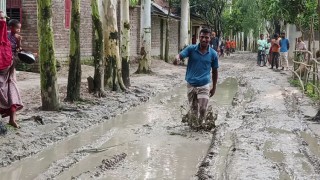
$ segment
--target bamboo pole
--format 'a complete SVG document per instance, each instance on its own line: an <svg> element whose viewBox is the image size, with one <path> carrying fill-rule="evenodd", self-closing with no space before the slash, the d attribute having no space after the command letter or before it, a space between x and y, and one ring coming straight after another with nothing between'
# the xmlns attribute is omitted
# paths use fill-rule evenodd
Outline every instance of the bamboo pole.
<svg viewBox="0 0 320 180"><path fill-rule="evenodd" d="M314 31L313 26L314 22L314 18L312 18L311 29L312 40L313 46L313 58L315 58L315 46ZM316 68L315 70L315 65L313 65L313 76L312 83L315 87L316 83L316 78L315 74ZM313 94L315 94L315 89L313 86Z"/></svg>

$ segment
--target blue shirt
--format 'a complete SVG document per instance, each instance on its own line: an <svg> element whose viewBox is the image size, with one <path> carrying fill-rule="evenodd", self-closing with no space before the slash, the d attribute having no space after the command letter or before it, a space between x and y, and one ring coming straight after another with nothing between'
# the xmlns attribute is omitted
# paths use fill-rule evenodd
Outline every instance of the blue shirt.
<svg viewBox="0 0 320 180"><path fill-rule="evenodd" d="M217 69L219 67L218 62L218 57L217 52L213 49L209 47L208 46L208 51L204 54L201 53L199 49L200 48L200 44L196 45L190 45L183 50L179 55L183 58L189 57L188 62L185 80L191 85L197 87L205 85L210 83L211 81L211 68Z"/></svg>
<svg viewBox="0 0 320 180"><path fill-rule="evenodd" d="M280 40L280 52L288 52L289 46L289 40L286 38L284 38Z"/></svg>

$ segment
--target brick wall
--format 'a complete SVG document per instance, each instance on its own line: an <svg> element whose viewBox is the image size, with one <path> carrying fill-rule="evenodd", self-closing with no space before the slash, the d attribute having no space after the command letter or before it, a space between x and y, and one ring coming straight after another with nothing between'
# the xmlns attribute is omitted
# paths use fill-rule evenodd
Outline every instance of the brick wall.
<svg viewBox="0 0 320 180"><path fill-rule="evenodd" d="M134 8L130 8L130 54L132 57L136 57L139 55L140 51L140 7L136 7Z"/></svg>
<svg viewBox="0 0 320 180"><path fill-rule="evenodd" d="M156 16L152 16L151 26L151 30L152 36L151 34L152 41L151 56L160 56L161 52L161 22L161 18L160 18Z"/></svg>
<svg viewBox="0 0 320 180"><path fill-rule="evenodd" d="M179 47L179 24L180 22L176 20L170 20L169 23L169 31L170 29L169 38L169 56L176 55L178 53Z"/></svg>
<svg viewBox="0 0 320 180"><path fill-rule="evenodd" d="M53 14L53 26L55 47L56 59L67 59L69 52L69 29L65 29L65 0L53 0L53 6L52 4ZM24 0L22 4L22 11L23 15L22 24L22 36L24 37L23 42L23 47L30 51L37 52L38 50L37 20L37 7L36 0ZM81 0L81 27L80 31L81 45L81 56L92 56L92 31L91 12L90 1L86 0Z"/></svg>
<svg viewBox="0 0 320 180"><path fill-rule="evenodd" d="M140 45L140 7L135 7L137 8L130 8L130 20L131 28L130 49L130 53L132 57L139 57ZM165 25L164 23L163 30L163 43L161 43L161 18L157 16L152 16L151 27L152 46L151 51L151 56L153 56L160 57L161 53L161 48L165 49L164 48L165 42L164 44L165 36ZM170 20L169 25L170 32L169 35L169 54L170 56L175 55L178 53L179 41L179 21L175 20ZM160 46L162 45L163 47Z"/></svg>
<svg viewBox="0 0 320 180"><path fill-rule="evenodd" d="M53 12L60 12L58 13L54 13L53 16L53 28L55 40L55 48L56 58L60 59L64 59L68 57L69 53L69 29L65 29L65 0L53 0ZM80 36L81 57L87 56L91 56L92 54L92 29L91 12L90 1L86 0L81 0L81 10L80 8L81 13Z"/></svg>
<svg viewBox="0 0 320 180"><path fill-rule="evenodd" d="M22 25L21 34L23 38L22 45L22 46L25 50L34 52L38 52L38 44L37 25L37 5L35 0L24 0L22 4Z"/></svg>
<svg viewBox="0 0 320 180"><path fill-rule="evenodd" d="M61 59L67 59L69 52L69 29L65 29L65 13L64 8L65 4L65 0L53 0L53 26L55 41L55 48L56 58ZM24 0L23 5L22 35L24 38L23 47L29 51L38 52L37 20L37 13L36 0ZM92 31L91 12L90 1L86 0L81 0L81 27L80 31L81 45L81 56L92 56ZM130 23L131 29L130 36L131 34L130 43L130 55L133 57L138 57L140 49L140 7L133 8L130 8ZM161 41L160 37L161 29L160 24L161 18L156 16L152 16L152 45L151 56L160 56L161 50L161 45L165 46ZM169 25L170 27L170 48L169 55L177 55L179 43L179 21L171 20ZM164 25L163 33L165 34L165 25Z"/></svg>

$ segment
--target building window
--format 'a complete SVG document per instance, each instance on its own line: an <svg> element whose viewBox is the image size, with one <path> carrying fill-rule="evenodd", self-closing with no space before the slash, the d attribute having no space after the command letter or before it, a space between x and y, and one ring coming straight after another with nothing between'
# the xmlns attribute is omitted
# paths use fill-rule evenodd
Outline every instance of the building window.
<svg viewBox="0 0 320 180"><path fill-rule="evenodd" d="M70 28L71 10L71 0L65 0L65 28L68 29Z"/></svg>
<svg viewBox="0 0 320 180"><path fill-rule="evenodd" d="M7 0L6 2L6 6L7 16L11 17L9 18L11 19L15 19L20 21L21 23L22 19L22 5L21 0Z"/></svg>

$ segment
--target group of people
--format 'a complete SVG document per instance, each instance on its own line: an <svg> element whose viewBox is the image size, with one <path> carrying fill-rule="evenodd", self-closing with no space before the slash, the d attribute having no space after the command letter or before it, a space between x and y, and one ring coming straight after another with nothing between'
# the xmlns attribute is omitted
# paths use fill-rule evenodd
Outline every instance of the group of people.
<svg viewBox="0 0 320 180"><path fill-rule="evenodd" d="M260 34L260 38L257 42L258 50L257 62L257 66L270 66L270 69L276 68L277 70L280 66L282 71L283 70L289 70L288 55L288 51L290 47L290 45L289 41L286 37L286 33L281 31L280 36L277 33L273 35L272 39L268 37L265 39L263 34Z"/></svg>
<svg viewBox="0 0 320 180"><path fill-rule="evenodd" d="M215 32L212 32L211 37L210 45L217 53L218 51L219 57L224 57L225 53L228 56L230 56L230 52L231 53L235 52L236 46L236 42L233 40L228 39L230 38L226 38L226 40L221 39L220 41L218 37L217 37Z"/></svg>
<svg viewBox="0 0 320 180"><path fill-rule="evenodd" d="M7 27L7 18L4 12L0 10L0 113L2 118L9 117L9 124L15 128L20 128L16 121L17 120L16 115L17 111L23 108L23 106L20 95L17 85L16 78L15 66L17 58L17 54L21 49L21 41L22 39L20 35L19 35L21 27L21 23L17 20L13 19L9 21Z"/></svg>
<svg viewBox="0 0 320 180"><path fill-rule="evenodd" d="M215 94L218 75L218 70L219 66L218 61L219 56L223 56L224 46L214 32L211 33L209 29L201 29L199 39L201 41L197 44L193 44L188 46L180 52L177 56L174 64L178 64L181 59L188 58L188 62L187 66L185 79L187 83L187 95L190 106L190 114L197 119L194 123L194 127L201 127L202 124L207 111L208 99ZM289 70L288 57L288 51L290 47L289 41L286 37L285 31L280 34L281 35L275 34L271 39L267 36L266 40L263 34L260 35L260 39L257 41L258 49L258 55L257 66L270 66L270 69L281 67L282 70ZM232 42L227 37L225 47L226 51L233 52L235 47ZM300 50L305 50L306 46L300 37L296 46Z"/></svg>

